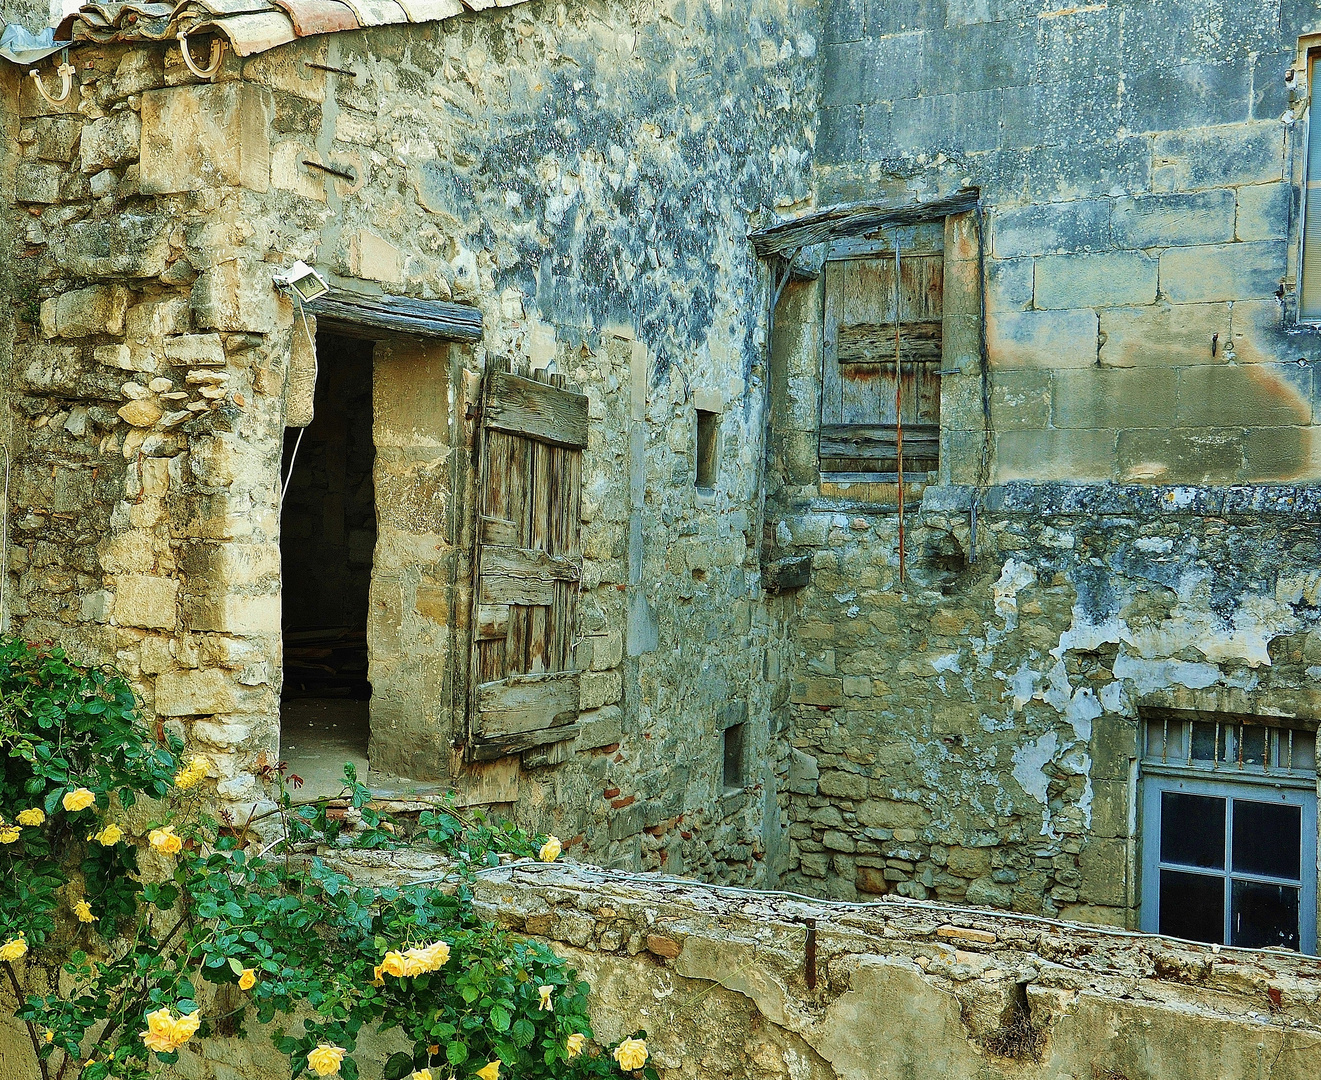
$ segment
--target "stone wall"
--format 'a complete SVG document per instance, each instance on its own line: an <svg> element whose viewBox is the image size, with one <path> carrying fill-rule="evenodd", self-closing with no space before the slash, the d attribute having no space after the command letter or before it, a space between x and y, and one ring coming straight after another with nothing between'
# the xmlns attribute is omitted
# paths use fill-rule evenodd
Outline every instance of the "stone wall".
<svg viewBox="0 0 1321 1080"><path fill-rule="evenodd" d="M377 521L368 639L374 687L372 765L410 780L458 784L466 802L497 804L603 862L668 868L737 881L761 880L783 849L768 717L771 694L762 684L784 630L762 615L756 601L764 298L761 271L745 241L748 215L809 196L808 151L815 114L815 8L783 0L717 9L602 3L560 13L513 9L432 24L312 37L242 62L230 53L213 84L189 76L174 44L79 46L74 98L57 110L21 86L15 296L29 297L12 368L15 464L10 565L15 629L127 671L149 710L210 756L219 797L235 806L265 798L262 769L277 761L281 606L278 487L290 355L304 331L294 308L271 287L271 274L301 257L340 285L478 305L486 326L478 347L383 340L374 353ZM576 743L469 770L451 753L467 692L472 424L478 377L489 357L559 367L591 400L583 502L584 583L579 614L584 726ZM694 490L695 408L719 413L719 473L710 494ZM746 722L747 782L726 792L720 752L724 727Z"/></svg>
<svg viewBox="0 0 1321 1080"><path fill-rule="evenodd" d="M796 547L813 555L812 582L796 595L791 618L797 646L787 726L794 742L789 775L793 888L848 899L887 892L1135 926L1138 715L1151 707L1314 719L1321 707L1315 684L1321 629L1315 582L1317 501L1311 489L1239 488L1220 490L1018 484L989 490L979 524L977 563L968 565L969 489L932 487L906 518L906 582L898 581L897 518L891 509L820 505L784 520Z"/></svg>
<svg viewBox="0 0 1321 1080"><path fill-rule="evenodd" d="M1171 1080L1191 1076L1269 1076L1277 1079L1314 1077L1321 1054L1316 1008L1321 989L1321 967L1313 958L1195 946L1120 931L1109 932L1046 920L902 900L855 907L667 882L563 865L511 867L486 875L476 891L480 907L502 924L547 941L591 982L593 1029L605 1043L646 1028L650 1062L663 1078L858 1080L894 1075L919 1080L1016 1077L1086 1080ZM253 1023L248 1040L199 1039L182 1050L180 1064L164 1074L196 1080L287 1077L289 1065L270 1045L267 1031ZM354 874L392 882L434 874L435 864L417 855L384 859L372 852L351 859ZM8 1019L0 1023L0 1080L28 1080L26 1033ZM359 1042L364 1076L372 1080L395 1043L368 1035Z"/></svg>
<svg viewBox="0 0 1321 1080"><path fill-rule="evenodd" d="M993 382L994 474L999 479L1220 483L1299 480L1321 476L1312 370L1321 353L1317 333L1295 326L1299 201L1307 88L1286 89L1285 72L1298 67L1299 36L1319 30L1313 4L1290 0L1264 7L1250 0L1159 4L1128 0L1099 5L1042 5L980 0L923 0L885 5L833 0L826 5L821 128L817 154L820 202L926 196L968 184L980 187L986 211L986 318ZM981 432L980 396L947 391L941 413L947 432ZM945 441L956 482L974 482L977 459L971 439Z"/></svg>

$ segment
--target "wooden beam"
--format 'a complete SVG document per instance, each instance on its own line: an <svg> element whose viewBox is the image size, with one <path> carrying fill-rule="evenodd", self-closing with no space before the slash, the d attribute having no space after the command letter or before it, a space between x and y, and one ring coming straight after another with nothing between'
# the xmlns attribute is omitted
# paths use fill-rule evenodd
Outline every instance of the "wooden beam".
<svg viewBox="0 0 1321 1080"><path fill-rule="evenodd" d="M854 364L863 363L887 365L893 370L895 350L895 326L890 324L857 324L840 327L838 331L837 357L839 364ZM938 321L906 322L900 324L900 357L903 364L926 363L940 363L942 355L943 322Z"/></svg>
<svg viewBox="0 0 1321 1080"><path fill-rule="evenodd" d="M471 760L479 762L495 760L499 758L519 753L543 745L575 739L581 730L581 725L576 723L557 727L475 742L470 751Z"/></svg>
<svg viewBox="0 0 1321 1080"><path fill-rule="evenodd" d="M477 714L473 733L482 741L500 737L557 727L577 722L580 699L580 675L577 671L530 675L511 675L500 681L481 685L477 691Z"/></svg>
<svg viewBox="0 0 1321 1080"><path fill-rule="evenodd" d="M499 547L483 547L480 554L480 603L527 606L552 606L555 598L555 583L559 581L577 582L582 574L577 560L530 549Z"/></svg>
<svg viewBox="0 0 1321 1080"><path fill-rule="evenodd" d="M371 296L332 286L329 292L303 305L308 313L317 316L320 328L351 336L378 340L388 332L463 342L478 342L483 336L482 313L473 306L385 295Z"/></svg>
<svg viewBox="0 0 1321 1080"><path fill-rule="evenodd" d="M580 449L587 446L588 421L586 396L569 390L502 372L492 372L487 377L492 380L487 390L483 422L484 426L556 445Z"/></svg>

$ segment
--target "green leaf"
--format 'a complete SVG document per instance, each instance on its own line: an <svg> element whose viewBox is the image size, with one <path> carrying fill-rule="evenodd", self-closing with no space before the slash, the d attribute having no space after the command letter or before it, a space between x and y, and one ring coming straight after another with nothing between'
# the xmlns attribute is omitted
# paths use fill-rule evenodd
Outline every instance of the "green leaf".
<svg viewBox="0 0 1321 1080"><path fill-rule="evenodd" d="M492 1026L499 1032L505 1032L510 1028L511 1017L508 1010L498 1005L493 1005L489 1015Z"/></svg>
<svg viewBox="0 0 1321 1080"><path fill-rule="evenodd" d="M446 1046L446 1057L449 1063L456 1066L461 1064L468 1059L469 1052L468 1047L463 1043L459 1041L451 1041Z"/></svg>
<svg viewBox="0 0 1321 1080"><path fill-rule="evenodd" d="M414 1071L414 1057L406 1052L397 1052L388 1058L383 1069L383 1080L400 1080Z"/></svg>
<svg viewBox="0 0 1321 1080"><path fill-rule="evenodd" d="M228 960L228 964L232 972L237 976L241 976L243 972L243 965L239 960L231 956Z"/></svg>

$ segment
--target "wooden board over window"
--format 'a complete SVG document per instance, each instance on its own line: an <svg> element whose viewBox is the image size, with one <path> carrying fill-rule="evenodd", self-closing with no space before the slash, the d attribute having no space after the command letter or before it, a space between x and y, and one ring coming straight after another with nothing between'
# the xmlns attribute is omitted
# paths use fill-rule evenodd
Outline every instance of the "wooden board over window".
<svg viewBox="0 0 1321 1080"><path fill-rule="evenodd" d="M904 255L901 251L897 314L894 253L826 262L824 274L825 320L820 446L821 472L894 475L898 470L896 450L896 325L897 321L904 474L920 474L938 468L940 372L942 350L943 254Z"/></svg>
<svg viewBox="0 0 1321 1080"><path fill-rule="evenodd" d="M573 669L574 623L581 571L580 539L581 455L587 441L587 398L566 385L564 377L537 372L531 378L513 374L506 367L487 372L482 395L478 483L469 754L475 760L488 760L577 736L580 674Z"/></svg>

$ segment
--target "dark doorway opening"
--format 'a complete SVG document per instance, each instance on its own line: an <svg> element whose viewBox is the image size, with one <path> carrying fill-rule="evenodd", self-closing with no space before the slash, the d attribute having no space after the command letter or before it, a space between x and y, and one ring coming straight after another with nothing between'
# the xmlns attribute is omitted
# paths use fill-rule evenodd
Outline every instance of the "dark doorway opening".
<svg viewBox="0 0 1321 1080"><path fill-rule="evenodd" d="M318 367L312 424L304 430L286 429L282 474L286 479L281 516L284 672L281 711L281 757L303 781L294 798L313 798L339 793L345 762L354 764L359 780L366 782L371 688L368 678L367 621L376 524L373 476L372 342L322 333L316 336Z"/></svg>

